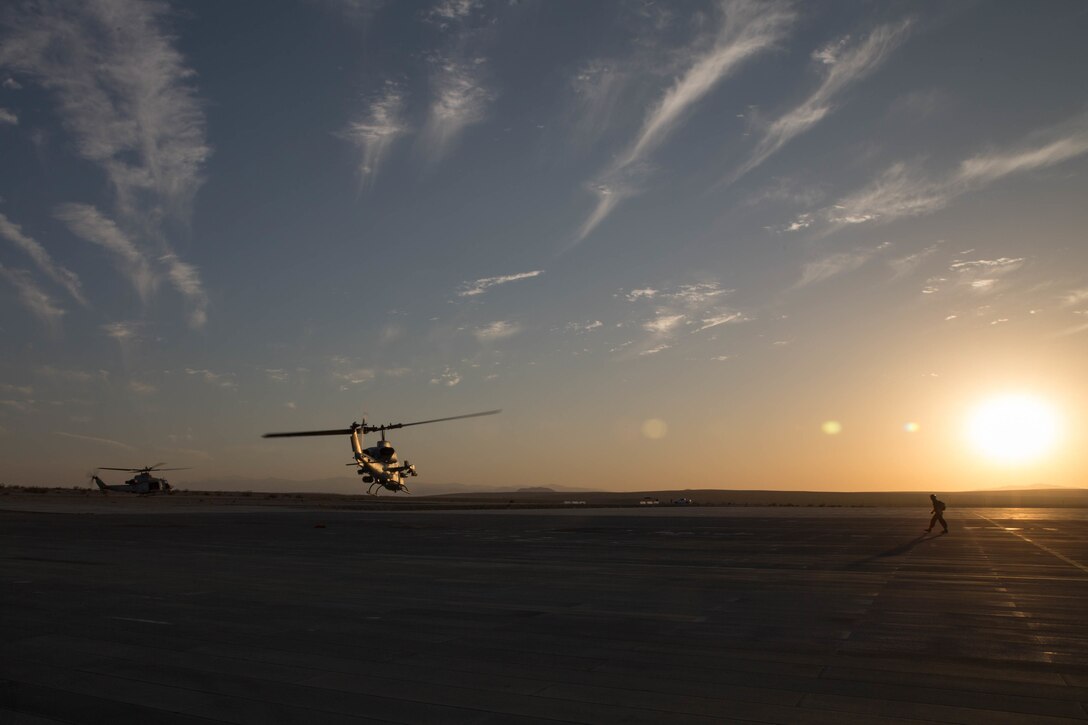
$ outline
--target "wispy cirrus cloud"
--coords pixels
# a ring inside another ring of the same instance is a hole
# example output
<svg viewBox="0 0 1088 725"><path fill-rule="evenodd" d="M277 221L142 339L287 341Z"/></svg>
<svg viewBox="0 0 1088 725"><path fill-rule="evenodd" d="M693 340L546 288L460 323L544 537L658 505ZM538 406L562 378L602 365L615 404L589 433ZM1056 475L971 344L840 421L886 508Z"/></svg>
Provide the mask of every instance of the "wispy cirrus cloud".
<svg viewBox="0 0 1088 725"><path fill-rule="evenodd" d="M589 320L591 321L579 322L571 322L566 324L564 329L568 331L580 334L583 334L599 330L603 327L603 323L599 320Z"/></svg>
<svg viewBox="0 0 1088 725"><path fill-rule="evenodd" d="M648 348L644 348L638 351L638 356L645 356L654 355L669 349L673 346L671 344L661 343Z"/></svg>
<svg viewBox="0 0 1088 725"><path fill-rule="evenodd" d="M659 290L652 288L641 288L628 291L622 296L629 301L632 301L643 298L651 299L655 297L659 294Z"/></svg>
<svg viewBox="0 0 1088 725"><path fill-rule="evenodd" d="M946 206L950 202L954 192L949 182L929 180L903 163L896 163L887 169L874 183L840 200L824 212L825 220L836 226L859 224L875 221L889 221L904 217L928 214Z"/></svg>
<svg viewBox="0 0 1088 725"><path fill-rule="evenodd" d="M377 374L375 370L370 368L354 367L347 367L342 369L336 370L332 373L333 378L347 385L358 385L371 382L376 378Z"/></svg>
<svg viewBox="0 0 1088 725"><path fill-rule="evenodd" d="M963 160L954 171L942 177L927 176L903 163L894 164L869 186L845 197L824 212L825 220L836 227L870 222L881 223L907 217L926 215L943 209L959 196L972 192L1009 177L1054 166L1088 153L1088 114L1060 126L1033 135L1033 140L1011 150L983 153Z"/></svg>
<svg viewBox="0 0 1088 725"><path fill-rule="evenodd" d="M125 342L136 339L140 325L136 322L115 322L102 325L101 328L106 334L109 337L120 342Z"/></svg>
<svg viewBox="0 0 1088 725"><path fill-rule="evenodd" d="M449 56L437 56L431 59L431 76L432 95L427 119L421 133L421 141L427 154L433 162L446 154L464 130L471 125L481 122L486 118L488 106L496 98L496 93L491 90L484 79L488 60L480 56L464 58Z"/></svg>
<svg viewBox="0 0 1088 725"><path fill-rule="evenodd" d="M218 373L208 369L201 369L185 368L184 372L189 375L202 380L208 384L217 387L227 389L237 389L238 384L234 373Z"/></svg>
<svg viewBox="0 0 1088 725"><path fill-rule="evenodd" d="M1013 258L1005 257L994 259L958 260L950 264L950 269L955 272L966 273L1003 274L1013 271L1022 265L1026 258L1021 257Z"/></svg>
<svg viewBox="0 0 1088 725"><path fill-rule="evenodd" d="M608 217L621 202L641 192L642 180L647 174L647 166L643 164L625 166L611 171L589 184L587 188L596 198L596 203L592 211L579 228L575 242L583 241L604 219Z"/></svg>
<svg viewBox="0 0 1088 725"><path fill-rule="evenodd" d="M95 0L74 4L43 1L6 17L12 31L0 51L0 66L16 69L31 76L56 95L67 127L73 132L80 155L101 165L117 192L123 212L137 212L144 202L140 195L150 192L158 202L174 208L159 211L175 212L189 203L201 181L199 169L211 151L204 139L204 118L189 82L193 75L162 26L166 5L128 0Z"/></svg>
<svg viewBox="0 0 1088 725"><path fill-rule="evenodd" d="M19 121L18 116L13 112L5 108L0 107L0 125L18 125Z"/></svg>
<svg viewBox="0 0 1088 725"><path fill-rule="evenodd" d="M490 105L498 95L489 80L488 58L478 50L483 32L495 19L482 11L485 5L477 0L442 0L418 15L423 21L437 27L445 37L437 49L425 55L429 88L426 101L426 116L416 138L416 149L428 164L435 164L450 151L467 128L486 119ZM358 174L364 187L373 184L384 159L397 140L415 130L406 118L408 94L402 81L386 80L379 91L369 99L364 110L351 120L338 135L355 146L359 154Z"/></svg>
<svg viewBox="0 0 1088 725"><path fill-rule="evenodd" d="M639 340L630 340L612 350L640 356L657 354L674 346L683 333L698 333L728 324L741 322L747 319L742 312L731 307L724 302L733 291L722 288L718 282L706 281L661 288L641 288L620 292L617 296L633 304L638 311L635 325L625 324L628 328L635 326L646 334Z"/></svg>
<svg viewBox="0 0 1088 725"><path fill-rule="evenodd" d="M192 84L194 74L175 47L165 22L169 8L164 3L129 0L93 0L76 4L43 0L8 13L3 20L9 31L0 50L0 66L21 72L55 95L65 128L71 133L78 155L101 168L116 198L114 221L131 239L156 246L151 257L173 256L163 228L167 217L187 222L195 194L203 181L201 170L211 151L205 137L205 119ZM206 307L207 298L179 289L198 311ZM144 278L139 281L142 296L151 292L151 285ZM197 312L189 320L195 327L203 323L204 314Z"/></svg>
<svg viewBox="0 0 1088 725"><path fill-rule="evenodd" d="M74 234L107 250L115 259L122 272L128 279L144 303L149 299L157 284L157 278L144 253L112 220L107 218L95 207L85 204L70 203L62 205L56 209L55 216L66 224Z"/></svg>
<svg viewBox="0 0 1088 725"><path fill-rule="evenodd" d="M409 130L404 117L405 91L396 83L386 82L380 95L371 101L363 114L350 122L347 127L340 135L354 145L359 153L358 172L363 185L372 185L382 161L392 144Z"/></svg>
<svg viewBox="0 0 1088 725"><path fill-rule="evenodd" d="M742 321L744 318L740 312L732 311L711 314L702 318L697 326L696 331L701 331L709 329L734 322Z"/></svg>
<svg viewBox="0 0 1088 725"><path fill-rule="evenodd" d="M805 101L770 124L749 158L731 177L734 181L754 169L792 140L814 126L834 111L833 100L847 88L874 72L907 35L912 23L908 20L895 24L883 25L874 29L862 40L855 42L848 36L825 46L813 53L813 60L826 70L822 83Z"/></svg>
<svg viewBox="0 0 1088 725"><path fill-rule="evenodd" d="M190 326L199 329L205 325L207 318L208 297L204 290L199 271L195 265L181 261L177 255L170 253L160 257L160 262L166 265L167 276L173 287L185 297L188 306Z"/></svg>
<svg viewBox="0 0 1088 725"><path fill-rule="evenodd" d="M927 260L931 258L938 250L941 246L941 242L937 242L917 252L890 260L888 264L893 271L894 277L899 278L907 276L913 272Z"/></svg>
<svg viewBox="0 0 1088 725"><path fill-rule="evenodd" d="M589 148L607 134L612 134L638 119L633 110L644 108L660 94L655 79L675 79L690 66L694 48L686 47L677 52L667 41L675 32L687 32L692 26L693 16L675 11L664 4L641 4L627 3L617 5L613 23L623 28L624 46L620 53L588 59L577 68L569 84L574 99L568 113L571 123L566 139L570 146L579 151ZM708 42L712 39L701 34L701 39ZM702 26L702 16L694 25Z"/></svg>
<svg viewBox="0 0 1088 725"><path fill-rule="evenodd" d="M7 394L16 393L25 396L32 396L34 391L32 386L26 385L15 385L4 383L0 383L0 393L9 393Z"/></svg>
<svg viewBox="0 0 1088 725"><path fill-rule="evenodd" d="M1077 335L1088 332L1088 322L1067 327L1053 334L1052 337L1058 338Z"/></svg>
<svg viewBox="0 0 1088 725"><path fill-rule="evenodd" d="M340 383L340 390L347 390L349 386L362 385L373 381L380 377L401 377L411 372L410 368L403 367L389 368L378 368L362 365L347 356L337 355L330 359L330 374L332 379ZM270 379L282 382L287 380L286 370L265 370Z"/></svg>
<svg viewBox="0 0 1088 725"><path fill-rule="evenodd" d="M54 431L54 434L60 436L70 439L102 445L129 451L135 451L134 447L119 441L105 438L70 433L62 431Z"/></svg>
<svg viewBox="0 0 1088 725"><path fill-rule="evenodd" d="M139 395L151 395L157 392L158 388L154 385L140 381L133 380L128 383L129 390Z"/></svg>
<svg viewBox="0 0 1088 725"><path fill-rule="evenodd" d="M675 331L684 321L686 316L683 314L674 314L670 311L666 310L662 310L654 317L642 323L642 328L656 335L668 335Z"/></svg>
<svg viewBox="0 0 1088 725"><path fill-rule="evenodd" d="M46 249L38 242L24 233L20 226L10 221L4 214L0 213L0 236L5 237L31 257L42 272L55 282L66 289L70 296L82 305L86 306L87 302L83 294L80 279L75 273L56 263Z"/></svg>
<svg viewBox="0 0 1088 725"><path fill-rule="evenodd" d="M715 41L710 50L693 57L690 67L667 91L649 113L637 138L619 162L624 166L634 163L656 149L674 130L696 104L745 61L775 46L784 36L794 18L794 13L783 3L756 3L745 0L736 0L722 4L722 21Z"/></svg>
<svg viewBox="0 0 1088 725"><path fill-rule="evenodd" d="M795 220L778 231L794 232L809 228L814 222L812 213L804 213L799 215Z"/></svg>
<svg viewBox="0 0 1088 725"><path fill-rule="evenodd" d="M427 115L419 137L419 147L432 165L447 154L467 128L486 119L490 105L499 96L489 80L489 60L480 50L484 29L495 19L483 12L484 4L475 0L442 0L431 7L423 17L439 27L447 37L442 46L427 57L430 92Z"/></svg>
<svg viewBox="0 0 1088 725"><path fill-rule="evenodd" d="M946 275L929 278L925 290L925 294L934 294L950 284L958 288L976 293L986 293L992 291L1002 279L1020 269L1027 259L1023 257L1001 257L993 259L957 259L949 264Z"/></svg>
<svg viewBox="0 0 1088 725"><path fill-rule="evenodd" d="M994 182L1006 176L1051 166L1084 154L1088 151L1088 116L1081 119L1082 127L1067 136L1055 139L1036 147L1001 153L982 154L962 161L954 181L966 186L982 185Z"/></svg>
<svg viewBox="0 0 1088 725"><path fill-rule="evenodd" d="M43 323L46 327L55 333L65 312L49 295L36 284L27 270L15 269L9 269L0 264L0 276L7 280L15 289L21 304Z"/></svg>
<svg viewBox="0 0 1088 725"><path fill-rule="evenodd" d="M481 342L488 342L506 338L515 335L521 331L521 326L514 322L503 320L498 320L478 328L473 331L473 335Z"/></svg>
<svg viewBox="0 0 1088 725"><path fill-rule="evenodd" d="M430 383L434 385L443 385L448 387L452 387L458 385L462 379L461 375L456 371L447 367L443 372L430 379Z"/></svg>
<svg viewBox="0 0 1088 725"><path fill-rule="evenodd" d="M360 366L350 359L344 356L334 356L330 361L333 367L332 377L344 384L351 385L357 385L370 382L376 378L376 372L373 368Z"/></svg>
<svg viewBox="0 0 1088 725"><path fill-rule="evenodd" d="M775 46L785 35L796 16L788 4L775 2L757 3L746 0L734 0L722 4L720 23L715 37L708 50L693 51L690 55L686 70L650 109L637 136L626 150L586 188L597 197L597 203L578 231L576 243L583 240L625 199L638 193L642 181L648 173L646 158L665 142L688 116L694 106L746 61Z"/></svg>
<svg viewBox="0 0 1088 725"><path fill-rule="evenodd" d="M19 400L7 399L0 399L0 409L5 409L17 411L21 413L27 413L36 410L36 401L32 399Z"/></svg>
<svg viewBox="0 0 1088 725"><path fill-rule="evenodd" d="M794 287L796 289L819 283L836 276L859 269L877 254L884 247L861 249L849 252L831 254L804 264L802 268L801 277Z"/></svg>
<svg viewBox="0 0 1088 725"><path fill-rule="evenodd" d="M544 274L543 270L533 270L533 271L483 278L470 282L463 283L457 293L461 297L470 297L480 295L492 287L526 279L530 279Z"/></svg>
<svg viewBox="0 0 1088 725"><path fill-rule="evenodd" d="M97 380L102 381L109 379L109 371L101 370L92 373L84 370L61 368L51 365L38 366L34 371L37 375L60 381L81 384L86 384Z"/></svg>
<svg viewBox="0 0 1088 725"><path fill-rule="evenodd" d="M570 83L575 99L575 138L587 144L596 140L612 126L623 95L637 74L631 70L632 63L631 59L613 60L594 59L581 66Z"/></svg>
<svg viewBox="0 0 1088 725"><path fill-rule="evenodd" d="M1088 305L1088 287L1083 287L1070 290L1061 297L1060 301L1060 305L1067 308L1082 305Z"/></svg>
<svg viewBox="0 0 1088 725"><path fill-rule="evenodd" d="M428 12L428 17L441 24L462 20L483 6L482 0L443 0L434 5Z"/></svg>

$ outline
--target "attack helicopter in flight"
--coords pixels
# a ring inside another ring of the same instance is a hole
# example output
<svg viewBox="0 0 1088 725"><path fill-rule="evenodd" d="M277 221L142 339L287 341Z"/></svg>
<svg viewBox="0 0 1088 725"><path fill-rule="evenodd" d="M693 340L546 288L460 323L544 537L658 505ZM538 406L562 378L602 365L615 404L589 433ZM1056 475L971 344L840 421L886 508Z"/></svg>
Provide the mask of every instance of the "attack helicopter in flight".
<svg viewBox="0 0 1088 725"><path fill-rule="evenodd" d="M410 493L404 482L405 478L418 476L417 468L406 459L401 465L393 446L386 436L385 431L411 426L497 414L502 411L498 409L474 413L407 423L395 423L380 425L368 425L364 419L362 423L353 422L349 428L326 430L271 433L263 434L264 438L349 435L355 462L346 465L355 466L364 483L369 484L367 493L373 495L375 491L384 488L390 491ZM362 448L363 435L380 432L380 438L377 445Z"/></svg>
<svg viewBox="0 0 1088 725"><path fill-rule="evenodd" d="M99 467L90 477L102 492L113 491L129 492L143 494L172 492L171 486L165 478L153 476L152 472L186 470L186 468L160 468L166 464L161 462L141 468L125 468ZM136 473L134 477L128 480L123 484L107 484L97 475L97 470L125 471Z"/></svg>

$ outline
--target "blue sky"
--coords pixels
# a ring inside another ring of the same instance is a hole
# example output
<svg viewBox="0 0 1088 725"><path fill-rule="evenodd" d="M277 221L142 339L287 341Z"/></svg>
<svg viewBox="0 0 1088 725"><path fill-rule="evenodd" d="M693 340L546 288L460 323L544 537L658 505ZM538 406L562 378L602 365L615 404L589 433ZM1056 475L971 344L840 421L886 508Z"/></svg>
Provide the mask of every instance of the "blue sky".
<svg viewBox="0 0 1088 725"><path fill-rule="evenodd" d="M947 488L994 483L1084 482L1088 354L1088 109L1084 89L1088 8L1084 3L431 2L162 3L117 1L9 3L0 13L0 414L4 482L76 484L93 468L163 461L197 468L187 479L239 476L312 479L343 475L346 440L262 441L262 432L429 418L501 407L501 416L402 431L396 439L427 481L482 485L572 485L602 487ZM1006 390L1030 390L1061 409L1063 440L1050 459L1025 470L1000 468L964 450L961 420L975 401Z"/></svg>

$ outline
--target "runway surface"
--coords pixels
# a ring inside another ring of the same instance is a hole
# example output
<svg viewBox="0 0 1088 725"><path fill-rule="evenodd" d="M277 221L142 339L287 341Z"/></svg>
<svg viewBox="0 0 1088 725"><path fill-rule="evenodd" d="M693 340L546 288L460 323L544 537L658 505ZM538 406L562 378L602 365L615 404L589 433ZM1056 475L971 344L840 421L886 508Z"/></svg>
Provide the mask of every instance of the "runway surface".
<svg viewBox="0 0 1088 725"><path fill-rule="evenodd" d="M6 723L205 723L210 722L585 723L1088 723L1088 510L950 509L950 535L924 535L925 509L631 509L498 512L163 511L145 515L126 506L123 513L0 512L0 721Z"/></svg>

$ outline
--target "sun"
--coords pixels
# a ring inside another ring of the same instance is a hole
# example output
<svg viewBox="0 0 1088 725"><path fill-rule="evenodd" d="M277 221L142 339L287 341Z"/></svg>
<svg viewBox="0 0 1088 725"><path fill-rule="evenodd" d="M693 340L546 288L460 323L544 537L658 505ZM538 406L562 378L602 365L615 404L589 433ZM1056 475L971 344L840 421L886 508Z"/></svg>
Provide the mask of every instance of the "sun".
<svg viewBox="0 0 1088 725"><path fill-rule="evenodd" d="M1060 435L1059 417L1054 408L1043 399L1027 394L1006 394L986 400L975 408L968 419L967 432L969 440L976 449L989 458L1001 463L1016 464L1028 463L1041 457L1054 447Z"/></svg>

